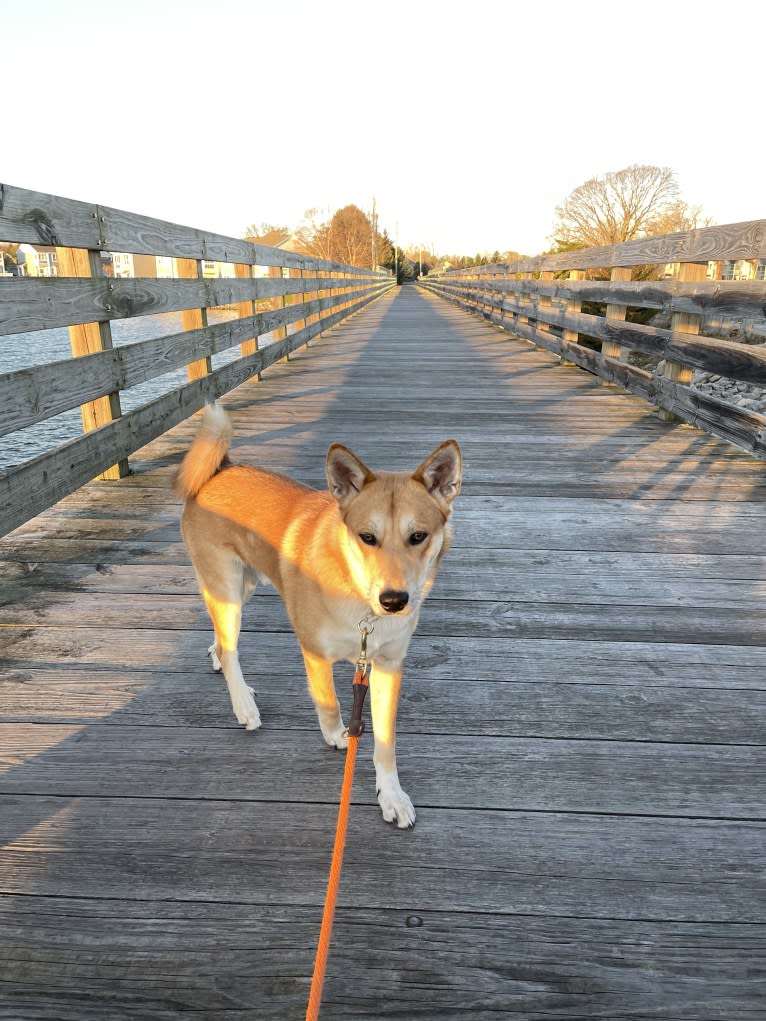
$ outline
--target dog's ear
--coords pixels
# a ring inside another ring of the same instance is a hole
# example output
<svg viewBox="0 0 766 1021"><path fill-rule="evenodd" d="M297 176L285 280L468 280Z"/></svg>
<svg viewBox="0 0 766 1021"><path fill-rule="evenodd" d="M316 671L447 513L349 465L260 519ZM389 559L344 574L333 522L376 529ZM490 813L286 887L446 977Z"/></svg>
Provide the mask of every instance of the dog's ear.
<svg viewBox="0 0 766 1021"><path fill-rule="evenodd" d="M340 505L341 509L346 509L365 485L377 477L349 449L340 444L333 444L329 449L326 461L326 469L329 489Z"/></svg>
<svg viewBox="0 0 766 1021"><path fill-rule="evenodd" d="M426 458L413 475L414 480L421 482L432 496L447 509L460 492L462 473L462 453L456 440L446 440Z"/></svg>

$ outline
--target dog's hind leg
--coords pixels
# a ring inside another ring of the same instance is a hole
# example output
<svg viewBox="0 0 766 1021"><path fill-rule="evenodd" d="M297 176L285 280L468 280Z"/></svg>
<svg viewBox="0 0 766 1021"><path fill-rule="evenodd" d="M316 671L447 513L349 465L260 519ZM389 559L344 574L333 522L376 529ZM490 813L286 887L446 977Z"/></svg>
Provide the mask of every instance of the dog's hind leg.
<svg viewBox="0 0 766 1021"><path fill-rule="evenodd" d="M217 666L223 671L236 719L250 731L261 727L260 713L254 699L254 690L245 683L238 656L238 640L240 631L242 602L252 591L254 586L244 579L241 562L232 563L224 578L220 572L213 585L200 578L200 588L214 627L215 641L211 654L214 670Z"/></svg>
<svg viewBox="0 0 766 1021"><path fill-rule="evenodd" d="M308 682L309 691L314 702L322 734L326 743L332 747L342 749L347 747L348 741L344 733L344 726L334 684L332 662L314 655L306 650L302 649Z"/></svg>

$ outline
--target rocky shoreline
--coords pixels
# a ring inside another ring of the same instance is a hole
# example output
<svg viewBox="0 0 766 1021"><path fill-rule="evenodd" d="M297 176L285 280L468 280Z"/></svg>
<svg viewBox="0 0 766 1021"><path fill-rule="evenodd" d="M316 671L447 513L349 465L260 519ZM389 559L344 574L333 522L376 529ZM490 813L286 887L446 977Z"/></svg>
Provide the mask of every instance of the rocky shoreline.
<svg viewBox="0 0 766 1021"><path fill-rule="evenodd" d="M708 372L697 370L693 373L691 387L698 391L715 397L742 409L766 416L766 389L756 385L737 381Z"/></svg>

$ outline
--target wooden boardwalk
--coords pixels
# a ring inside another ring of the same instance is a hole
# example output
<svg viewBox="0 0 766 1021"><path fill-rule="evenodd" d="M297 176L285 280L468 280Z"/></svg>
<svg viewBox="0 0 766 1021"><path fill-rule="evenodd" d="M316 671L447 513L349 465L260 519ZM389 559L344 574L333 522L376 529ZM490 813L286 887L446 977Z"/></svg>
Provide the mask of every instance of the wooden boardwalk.
<svg viewBox="0 0 766 1021"><path fill-rule="evenodd" d="M391 294L223 401L236 420L236 455L323 486L323 456L330 441L346 442L374 467L414 468L435 443L453 434L464 448L467 481L456 508L456 538L411 646L400 720L399 773L420 814L411 833L385 826L375 804L369 735L360 750L348 847L322 1018L446 1021L548 1018L754 1021L766 1017L764 745L766 738L766 491L762 463L690 428L663 424L649 406L413 287ZM189 1014L200 1021L278 1021L303 1018L323 898L343 759L323 745L305 689L300 656L274 593L259 590L246 611L241 653L265 720L256 735L235 726L223 681L208 669L209 626L178 533L178 509L167 482L197 427L191 420L143 449L126 481L87 486L0 543L1 573L0 1018L15 1021L165 1021ZM351 682L337 669L339 689L348 702Z"/></svg>

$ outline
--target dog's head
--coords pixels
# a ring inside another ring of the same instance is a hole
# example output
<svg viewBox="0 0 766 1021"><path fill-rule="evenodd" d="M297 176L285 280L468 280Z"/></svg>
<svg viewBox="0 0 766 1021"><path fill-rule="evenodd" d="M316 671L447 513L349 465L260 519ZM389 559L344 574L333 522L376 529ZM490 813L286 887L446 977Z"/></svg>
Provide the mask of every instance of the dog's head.
<svg viewBox="0 0 766 1021"><path fill-rule="evenodd" d="M407 614L418 610L433 581L440 560L449 546L451 534L448 522L452 504L461 487L462 461L460 448L455 440L447 440L434 450L412 474L404 472L373 472L345 446L333 444L327 454L327 474L330 491L337 501L347 532L348 558L357 587L376 615Z"/></svg>

